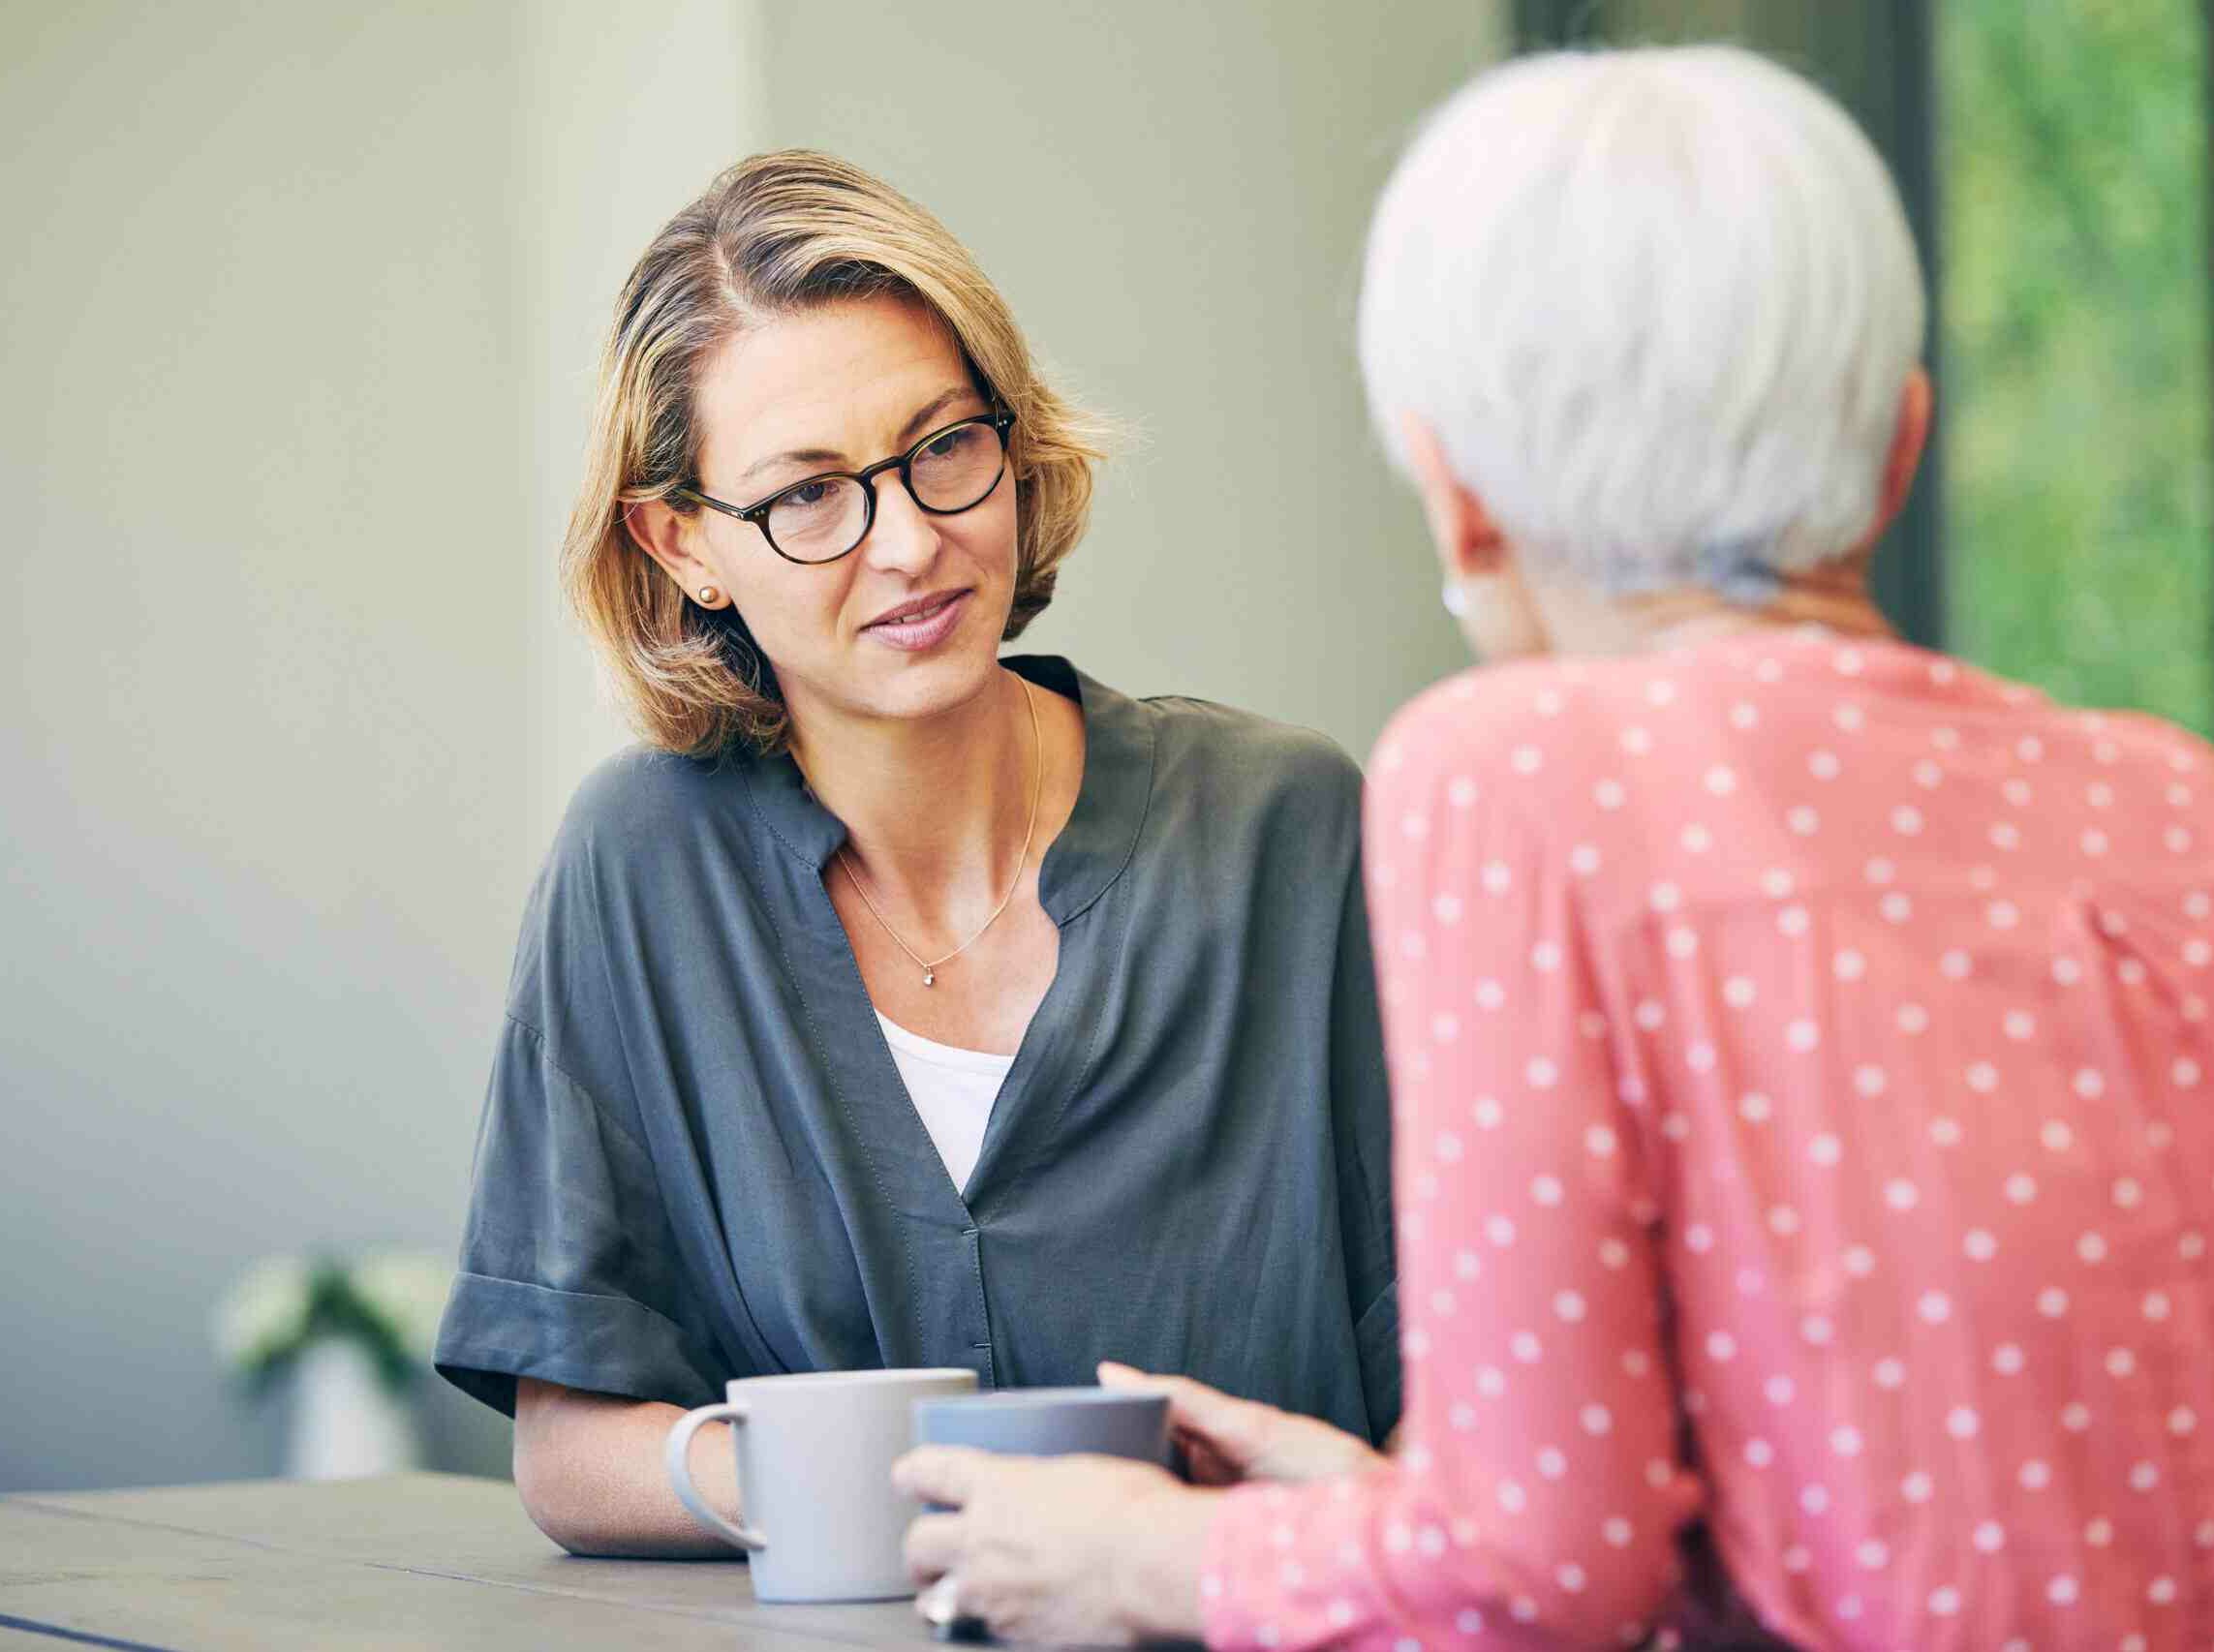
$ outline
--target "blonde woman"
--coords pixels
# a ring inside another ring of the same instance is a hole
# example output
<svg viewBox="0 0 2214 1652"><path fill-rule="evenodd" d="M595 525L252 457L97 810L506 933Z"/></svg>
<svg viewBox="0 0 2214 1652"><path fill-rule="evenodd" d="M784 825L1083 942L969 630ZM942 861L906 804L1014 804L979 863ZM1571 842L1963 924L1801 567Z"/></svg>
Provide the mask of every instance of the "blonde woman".
<svg viewBox="0 0 2214 1652"><path fill-rule="evenodd" d="M917 1455L907 1484L961 1511L917 1523L909 1553L945 1601L1025 1639L1200 1636L1219 1649L1635 1647L1788 1643L1814 1652L2202 1649L2214 1643L2214 750L2154 719L2085 713L1892 637L1863 586L1871 546L1906 496L1929 421L1921 269L1895 193L1866 138L1812 85L1741 50L1684 48L1529 58L1487 75L1436 112L1378 205L1361 303L1362 357L1376 423L1421 494L1452 606L1489 664L1421 695L1379 744L1368 809L1373 904L1395 1092L1409 1402L1403 1448L1385 1460L1309 1422L1173 1384L1183 1420L1263 1483L1206 1492L1136 1465ZM1721 1564L1685 1573L1678 1539L1698 1520Z"/></svg>
<svg viewBox="0 0 2214 1652"><path fill-rule="evenodd" d="M572 1551L673 1555L716 1550L664 1485L659 1449L673 1418L742 1374L886 1365L972 1366L988 1387L1086 1381L1102 1355L1185 1369L1381 1440L1399 1409L1386 1101L1358 861L1359 773L1322 738L1197 701L1127 699L1060 659L999 654L1046 604L1088 518L1094 449L1084 418L1043 382L1000 294L938 222L873 177L824 155L788 151L739 165L654 238L622 294L566 567L569 591L646 736L579 791L529 904L482 1127L467 1239L437 1359L450 1380L514 1417L517 1488L539 1526ZM734 1506L729 1452L701 1448L695 1471Z"/></svg>

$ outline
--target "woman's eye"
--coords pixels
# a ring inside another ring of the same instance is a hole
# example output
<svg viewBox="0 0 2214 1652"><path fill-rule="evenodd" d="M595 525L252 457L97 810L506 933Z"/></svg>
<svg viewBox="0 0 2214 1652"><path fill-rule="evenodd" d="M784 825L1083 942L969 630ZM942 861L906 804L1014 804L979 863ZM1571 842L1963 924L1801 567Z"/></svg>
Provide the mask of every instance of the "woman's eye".
<svg viewBox="0 0 2214 1652"><path fill-rule="evenodd" d="M977 433L974 426L965 426L942 434L925 444L922 455L926 459L941 460L954 457L972 442Z"/></svg>
<svg viewBox="0 0 2214 1652"><path fill-rule="evenodd" d="M800 484L780 497L779 505L804 509L820 505L827 498L834 484L826 479Z"/></svg>

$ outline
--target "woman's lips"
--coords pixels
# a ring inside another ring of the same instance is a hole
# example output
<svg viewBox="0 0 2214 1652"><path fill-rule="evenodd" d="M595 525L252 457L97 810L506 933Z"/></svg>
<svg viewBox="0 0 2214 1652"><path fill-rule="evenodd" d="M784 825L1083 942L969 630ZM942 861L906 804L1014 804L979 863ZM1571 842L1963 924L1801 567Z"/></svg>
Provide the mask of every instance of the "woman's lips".
<svg viewBox="0 0 2214 1652"><path fill-rule="evenodd" d="M894 621L880 622L865 627L861 634L906 652L920 652L936 647L952 632L965 613L971 594L966 591L954 595L936 608Z"/></svg>

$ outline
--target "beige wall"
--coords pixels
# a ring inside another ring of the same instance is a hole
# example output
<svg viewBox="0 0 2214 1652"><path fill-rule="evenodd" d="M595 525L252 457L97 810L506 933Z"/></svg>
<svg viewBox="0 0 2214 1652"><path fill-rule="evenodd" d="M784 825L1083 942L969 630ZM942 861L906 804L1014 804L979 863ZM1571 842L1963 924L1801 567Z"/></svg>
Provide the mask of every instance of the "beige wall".
<svg viewBox="0 0 2214 1652"><path fill-rule="evenodd" d="M1093 535L1069 563L1059 600L1018 646L1068 654L1096 676L1128 691L1199 693L1325 730L1364 757L1386 715L1415 688L1464 661L1440 611L1413 504L1386 474L1367 426L1351 344L1360 247L1371 199L1418 115L1504 46L1504 0L1400 0L1378 8L1292 0L978 1L953 9L886 5L857 28L851 8L805 0L768 0L766 42L776 140L827 146L879 171L942 217L975 251L1042 352L1088 399L1135 425L1139 443L1104 475Z"/></svg>
<svg viewBox="0 0 2214 1652"><path fill-rule="evenodd" d="M206 1318L220 1286L251 1257L313 1243L451 1245L517 910L558 798L611 738L569 638L551 625L547 550L566 499L596 328L634 246L759 123L732 5L667 0L628 5L620 41L597 4L419 3L378 7L82 4L0 10L0 497L10 501L0 770L9 777L0 927L0 1487L169 1481L266 1470L266 1430L228 1398L207 1352Z"/></svg>
<svg viewBox="0 0 2214 1652"><path fill-rule="evenodd" d="M177 1481L267 1470L267 1432L226 1395L204 1344L214 1296L249 1258L316 1242L451 1244L516 912L554 816L577 775L618 738L551 597L550 553L567 506L594 348L617 281L652 228L731 157L769 141L824 143L888 173L969 237L1070 383L1139 427L1141 445L1107 474L1094 534L1031 639L1133 690L1201 692L1314 725L1364 750L1392 703L1457 662L1407 504L1385 476L1362 419L1348 331L1365 205L1414 114L1495 48L1494 0L1358 8L1267 3L928 6L485 0L352 7L0 4L0 496L10 503L0 768L9 778L0 904L0 1488Z"/></svg>
<svg viewBox="0 0 2214 1652"><path fill-rule="evenodd" d="M732 159L770 143L757 9L744 0L657 0L613 11L601 0L528 0L515 6L522 20L515 227L528 380L523 415L529 444L520 525L529 562L513 599L529 604L532 752L526 835L534 857L547 841L571 791L594 763L629 739L548 572L569 513L600 350L621 284L654 231Z"/></svg>

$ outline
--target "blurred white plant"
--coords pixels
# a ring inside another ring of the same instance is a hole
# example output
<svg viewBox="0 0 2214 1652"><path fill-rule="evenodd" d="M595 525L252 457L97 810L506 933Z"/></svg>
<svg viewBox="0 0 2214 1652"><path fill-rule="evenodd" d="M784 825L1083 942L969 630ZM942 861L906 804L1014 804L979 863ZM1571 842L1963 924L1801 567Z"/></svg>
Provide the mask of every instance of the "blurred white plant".
<svg viewBox="0 0 2214 1652"><path fill-rule="evenodd" d="M236 1281L219 1303L215 1320L215 1343L227 1364L244 1373L258 1370L303 1342L309 1306L311 1270L305 1258L282 1255L259 1260Z"/></svg>
<svg viewBox="0 0 2214 1652"><path fill-rule="evenodd" d="M275 1256L255 1263L239 1278L218 1304L212 1331L220 1357L256 1390L263 1388L312 1347L327 1342L352 1342L369 1356L385 1384L396 1391L428 1365L452 1270L442 1258L427 1252L386 1249L365 1253L350 1262L316 1256Z"/></svg>
<svg viewBox="0 0 2214 1652"><path fill-rule="evenodd" d="M389 1324L399 1342L418 1364L429 1364L439 1326L455 1273L450 1262L436 1253L407 1250L382 1250L364 1254L351 1270L353 1282L364 1304Z"/></svg>

